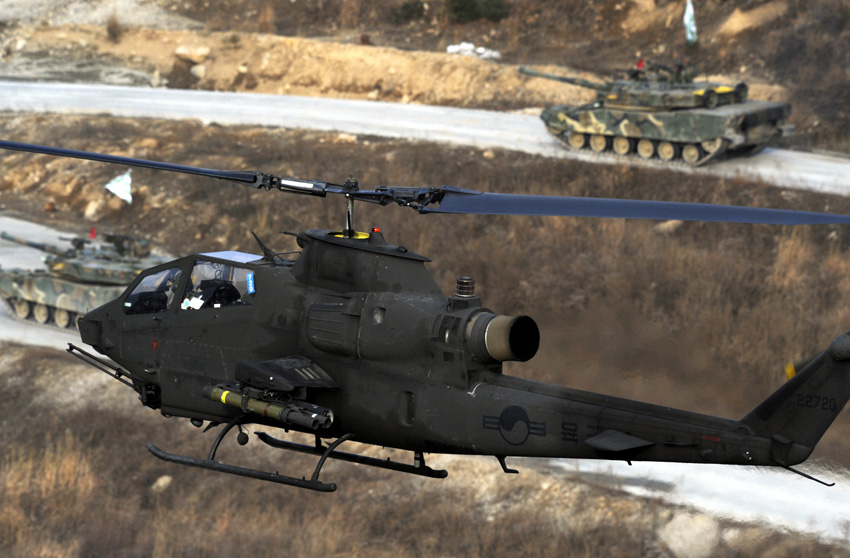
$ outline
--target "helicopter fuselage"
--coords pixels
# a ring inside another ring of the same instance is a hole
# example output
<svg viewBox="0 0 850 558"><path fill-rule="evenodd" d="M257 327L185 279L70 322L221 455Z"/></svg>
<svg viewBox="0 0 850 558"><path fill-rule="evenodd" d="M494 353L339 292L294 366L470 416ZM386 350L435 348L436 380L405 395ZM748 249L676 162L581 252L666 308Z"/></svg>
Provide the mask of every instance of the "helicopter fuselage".
<svg viewBox="0 0 850 558"><path fill-rule="evenodd" d="M230 251L188 256L143 272L119 299L89 313L79 322L83 340L128 370L143 403L168 415L218 423L240 420L331 437L347 436L360 442L420 452L547 457L565 457L789 466L807 459L821 433L841 409L849 389L845 370L829 370L822 386L796 379L801 388L786 387L741 421L728 420L503 375L502 361L531 359L537 349L540 334L531 318L499 316L483 307L470 282L460 281L457 293L445 297L423 265L429 259L386 243L379 231L355 236L313 229L297 236L303 251L295 261ZM808 368L827 369L850 342L840 337L831 348L832 360L822 355ZM817 432L791 437L800 426L787 426L801 413L817 424Z"/></svg>

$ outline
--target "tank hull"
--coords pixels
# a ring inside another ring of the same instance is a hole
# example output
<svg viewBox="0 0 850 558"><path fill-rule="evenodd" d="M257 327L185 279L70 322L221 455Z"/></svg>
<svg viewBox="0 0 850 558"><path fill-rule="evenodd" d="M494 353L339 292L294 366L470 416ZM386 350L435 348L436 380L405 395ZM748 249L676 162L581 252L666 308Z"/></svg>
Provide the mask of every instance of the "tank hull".
<svg viewBox="0 0 850 558"><path fill-rule="evenodd" d="M659 157L666 161L681 158L691 164L701 164L727 150L749 150L760 149L776 139L793 133L793 127L786 123L791 108L788 103L759 101L721 105L711 109L703 108L680 110L652 110L620 109L596 103L578 107L564 105L547 108L540 115L550 133L574 148L588 147L596 151L613 151L621 155L634 155L645 158ZM628 139L628 150L623 140L615 142L615 138ZM653 148L650 154L647 142L651 142Z"/></svg>
<svg viewBox="0 0 850 558"><path fill-rule="evenodd" d="M10 308L13 316L23 320L31 319L37 322L51 324L62 328L74 326L76 316L81 315L118 297L125 289L127 285L115 285L77 282L54 276L44 271L30 271L18 269L0 269L0 295Z"/></svg>
<svg viewBox="0 0 850 558"><path fill-rule="evenodd" d="M48 254L43 258L46 270L0 269L0 296L10 308L14 317L23 320L30 319L43 324L52 324L62 328L74 326L77 317L118 297L142 270L166 262L168 257L151 253L149 240L120 235L101 235L102 241L95 243L92 238L77 237L64 239L72 245L68 248L37 242L1 231L0 239L38 250Z"/></svg>

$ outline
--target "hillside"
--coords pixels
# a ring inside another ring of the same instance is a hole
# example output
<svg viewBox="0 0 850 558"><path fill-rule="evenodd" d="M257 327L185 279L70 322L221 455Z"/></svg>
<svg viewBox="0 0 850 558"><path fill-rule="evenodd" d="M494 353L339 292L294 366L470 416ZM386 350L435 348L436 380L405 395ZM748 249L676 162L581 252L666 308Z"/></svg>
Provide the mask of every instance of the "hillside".
<svg viewBox="0 0 850 558"><path fill-rule="evenodd" d="M123 556L193 554L224 556L249 550L267 554L280 548L309 555L347 556L357 547L363 556L494 556L616 555L621 556L698 556L850 556L850 551L795 533L713 517L663 503L664 486L654 498L626 494L615 478L578 476L528 460L517 461L521 476L503 475L494 460L429 456L429 464L451 469L447 481L419 479L331 463L322 477L340 483L341 491L329 497L160 463L143 449L145 443L202 456L211 440L183 421L167 420L141 407L127 388L55 351L5 346L0 371L0 389L4 393L2 474L4 498L0 513L0 548L14 556L88 556L121 549ZM783 362L818 348L850 322L850 313L838 303L849 295L841 278L850 272L844 257L850 237L839 229L816 230L691 224L666 233L650 224L636 222L457 217L413 218L401 208L361 208L359 222L380 226L391 240L436 258L430 268L446 292L457 275L475 275L485 303L497 311L530 313L543 326L542 352L530 364L509 366L507 373L734 418L741 415L783 382ZM354 170L363 183L436 183L449 172L456 184L485 184L494 191L517 191L657 198L675 193L681 199L727 203L751 198L764 205L850 211L850 200L778 191L764 185L693 178L673 187L659 171L597 166L519 155L332 134L229 128L188 123L52 116L0 117L2 135L87 149L225 168L249 168L269 164L295 176L333 178ZM253 251L252 229L277 250L291 250L290 241L276 231L335 225L342 218L340 203L223 186L192 177L134 170L135 203L131 206L106 194L101 186L119 171L107 165L24 154L3 156L0 209L83 234L90 227L147 236L174 253L231 248ZM243 452L229 439L220 456L231 462L304 473L311 467L305 458L278 455L253 443ZM816 463L847 460L847 410L817 450ZM695 532L703 533L703 546L693 546Z"/></svg>
<svg viewBox="0 0 850 558"><path fill-rule="evenodd" d="M557 102L575 103L593 96L586 90L516 75L517 64L533 64L555 71L599 79L612 69L632 66L639 58L694 64L705 75L733 82L744 80L751 85L751 98L791 101L798 134L787 143L798 148L850 153L850 141L844 131L850 123L846 50L832 47L850 40L850 9L840 0L813 3L787 0L697 3L698 45L687 45L681 21L682 2L654 1L537 2L522 0L507 3L507 17L497 21L482 19L463 24L454 22L447 3L431 2L420 17L400 22L399 10L417 0L376 4L354 0L241 0L213 10L203 0L143 2L136 0L116 0L94 10L84 10L76 0L14 4L6 12L7 23L0 33L5 71L37 73L53 65L50 75L90 79L146 80L156 85L346 97L503 109L538 107ZM446 54L446 47L465 40L501 53L501 62L482 61ZM106 24L114 14L112 40Z"/></svg>
<svg viewBox="0 0 850 558"><path fill-rule="evenodd" d="M141 408L127 389L53 350L3 346L0 483L0 552L15 556L223 556L284 551L312 556L698 556L850 556L848 550L773 528L738 523L626 494L613 479L580 477L523 462L519 478L502 474L495 461L429 456L429 464L451 468L447 481L421 480L334 463L325 473L344 488L328 497L161 464L143 449L148 441L172 451L204 455L212 436ZM750 80L754 97L791 100L799 133L791 147L849 152L847 52L835 47L848 40L846 2L696 2L701 46L684 47L679 1L508 2L509 16L497 22L454 23L438 1L419 20L392 21L402 2L373 3L360 0L250 0L225 3L123 0L100 4L71 0L28 0L5 5L0 33L0 68L9 73L34 72L82 80L106 78L144 85L318 95L497 109L521 109L586 99L588 92L516 75L520 63L597 79L608 69L631 65L639 57L681 57L725 78ZM786 228L689 223L677 227L618 220L415 217L403 208L358 208L360 226L380 226L390 240L435 259L429 267L446 293L459 275L474 275L485 304L498 312L531 314L543 327L543 347L532 363L506 367L509 374L738 419L784 382L784 363L816 352L849 326L850 231L837 227ZM733 178L719 180L616 165L604 166L517 154L339 134L99 117L0 114L0 137L222 169L262 169L297 177L340 181L353 172L363 184L449 184L493 191L674 200L850 212L848 198L789 191ZM134 205L110 197L101 186L124 169L76 160L0 152L0 210L81 234L90 228L145 236L173 254L224 249L256 250L252 230L278 251L295 247L280 231L341 225L341 200L316 200L231 187L193 177L134 170ZM846 464L850 449L850 411L845 410L815 453L815 462ZM221 449L228 460L307 474L308 461L256 450L240 453L234 443ZM444 48L465 39L501 51L501 63L447 55ZM123 31L110 40L107 21L113 13Z"/></svg>

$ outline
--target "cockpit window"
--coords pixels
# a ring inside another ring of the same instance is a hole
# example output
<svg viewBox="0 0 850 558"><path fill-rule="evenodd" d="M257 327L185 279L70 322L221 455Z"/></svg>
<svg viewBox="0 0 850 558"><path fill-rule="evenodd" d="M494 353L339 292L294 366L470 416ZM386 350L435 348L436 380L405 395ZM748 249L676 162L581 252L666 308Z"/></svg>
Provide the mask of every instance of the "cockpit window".
<svg viewBox="0 0 850 558"><path fill-rule="evenodd" d="M154 273L143 278L127 297L124 302L124 313L129 315L134 314L146 314L162 312L170 308L181 273L180 268L176 267Z"/></svg>
<svg viewBox="0 0 850 558"><path fill-rule="evenodd" d="M198 260L193 267L189 283L181 303L181 309L200 309L247 305L251 304L256 291L253 271L249 269L224 263Z"/></svg>

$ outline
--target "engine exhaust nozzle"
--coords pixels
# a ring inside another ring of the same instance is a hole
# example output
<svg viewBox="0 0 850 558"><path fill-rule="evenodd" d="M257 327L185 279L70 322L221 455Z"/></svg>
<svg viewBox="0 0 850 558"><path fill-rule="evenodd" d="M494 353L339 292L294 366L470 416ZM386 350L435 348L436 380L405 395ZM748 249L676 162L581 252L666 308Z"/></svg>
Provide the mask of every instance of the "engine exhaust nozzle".
<svg viewBox="0 0 850 558"><path fill-rule="evenodd" d="M467 327L467 343L475 359L480 362L503 361L528 361L535 355L539 347L540 338L539 329L535 321L529 316L513 316L497 315L487 312L481 312L473 316Z"/></svg>

